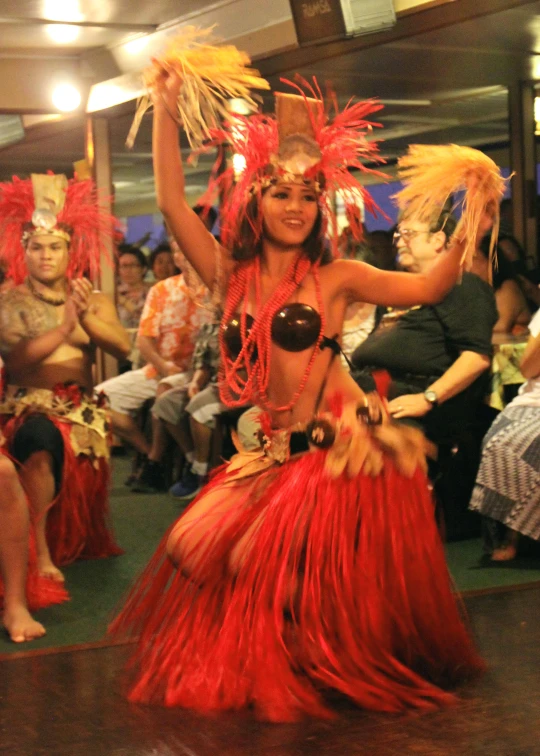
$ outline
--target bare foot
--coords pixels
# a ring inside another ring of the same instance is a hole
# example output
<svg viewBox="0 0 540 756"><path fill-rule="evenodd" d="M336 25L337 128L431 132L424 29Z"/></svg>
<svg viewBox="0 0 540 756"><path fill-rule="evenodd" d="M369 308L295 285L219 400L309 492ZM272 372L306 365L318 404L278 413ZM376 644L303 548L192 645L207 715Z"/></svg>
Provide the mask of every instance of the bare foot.
<svg viewBox="0 0 540 756"><path fill-rule="evenodd" d="M20 643L33 640L41 637L45 635L46 631L43 625L33 619L25 606L18 606L10 609L5 609L3 617L3 624L13 642Z"/></svg>
<svg viewBox="0 0 540 756"><path fill-rule="evenodd" d="M517 553L517 549L515 544L510 543L494 550L491 556L491 561L510 561L515 558Z"/></svg>
<svg viewBox="0 0 540 756"><path fill-rule="evenodd" d="M63 574L52 562L49 558L43 558L38 556L38 571L40 576L51 580L60 583L65 583L65 578Z"/></svg>

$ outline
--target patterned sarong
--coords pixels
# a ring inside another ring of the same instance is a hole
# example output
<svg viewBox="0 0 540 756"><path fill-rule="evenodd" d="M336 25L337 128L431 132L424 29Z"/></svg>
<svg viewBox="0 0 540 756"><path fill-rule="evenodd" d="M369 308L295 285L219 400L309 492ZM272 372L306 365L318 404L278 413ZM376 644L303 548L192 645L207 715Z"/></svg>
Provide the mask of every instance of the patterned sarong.
<svg viewBox="0 0 540 756"><path fill-rule="evenodd" d="M540 541L540 408L520 405L516 406L509 405L497 418L484 438L481 463L470 505L471 509L520 533ZM500 545L494 528L489 526L485 529L491 535L488 551Z"/></svg>

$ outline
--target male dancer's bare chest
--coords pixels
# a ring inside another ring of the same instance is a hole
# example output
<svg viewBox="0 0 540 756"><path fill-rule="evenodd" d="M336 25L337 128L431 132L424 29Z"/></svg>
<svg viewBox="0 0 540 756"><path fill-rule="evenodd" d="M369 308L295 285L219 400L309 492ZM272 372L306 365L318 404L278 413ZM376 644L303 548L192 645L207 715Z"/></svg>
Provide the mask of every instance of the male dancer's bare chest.
<svg viewBox="0 0 540 756"><path fill-rule="evenodd" d="M21 320L24 324L26 332L23 337L30 339L40 336L56 328L63 322L65 305L54 305L37 299L30 293L22 290L17 304ZM74 349L79 351L89 348L89 338L79 323L73 330L58 349L63 350L66 346L70 352Z"/></svg>

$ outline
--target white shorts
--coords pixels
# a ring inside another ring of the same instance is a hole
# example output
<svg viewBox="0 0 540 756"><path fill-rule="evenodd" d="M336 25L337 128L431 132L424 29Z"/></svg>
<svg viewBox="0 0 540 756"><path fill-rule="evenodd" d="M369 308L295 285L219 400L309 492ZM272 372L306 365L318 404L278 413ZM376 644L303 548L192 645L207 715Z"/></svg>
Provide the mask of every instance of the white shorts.
<svg viewBox="0 0 540 756"><path fill-rule="evenodd" d="M156 401L152 409L152 414L157 418L176 426L189 414L198 422L214 430L216 424L215 417L223 412L226 408L219 400L219 391L216 384L209 384L190 400L187 395L187 387L178 387L161 395Z"/></svg>
<svg viewBox="0 0 540 756"><path fill-rule="evenodd" d="M186 408L186 412L192 416L194 420L201 424L213 429L217 426L215 418L228 408L220 402L218 385L214 384L210 384L193 397Z"/></svg>
<svg viewBox="0 0 540 756"><path fill-rule="evenodd" d="M111 410L124 415L135 416L147 400L155 398L159 386L163 385L173 388L185 385L189 382L190 374L183 372L161 379L154 377L147 377L144 368L136 370L132 370L107 380L95 387L95 395L103 392L107 395Z"/></svg>

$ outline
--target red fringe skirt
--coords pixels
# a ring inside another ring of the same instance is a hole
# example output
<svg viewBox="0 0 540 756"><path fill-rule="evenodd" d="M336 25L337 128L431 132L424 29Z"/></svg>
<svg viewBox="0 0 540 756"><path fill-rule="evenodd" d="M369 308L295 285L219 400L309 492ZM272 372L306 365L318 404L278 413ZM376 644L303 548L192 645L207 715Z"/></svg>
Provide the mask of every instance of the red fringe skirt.
<svg viewBox="0 0 540 756"><path fill-rule="evenodd" d="M37 568L37 563L35 545L35 541L32 533L30 533L29 554L26 588L26 597L28 609L33 612L47 607L53 605L63 603L70 600L70 596L63 583L57 582L39 575ZM0 607L3 607L3 583L0 576Z"/></svg>
<svg viewBox="0 0 540 756"><path fill-rule="evenodd" d="M29 610L34 611L44 608L51 605L59 604L69 600L69 595L63 584L44 577L40 576L37 569L37 565L35 540L32 528L30 528L29 537L28 565L26 587L26 598ZM3 605L4 591L3 582L0 575L0 609ZM1 454L11 459L10 455L4 450L0 448L0 454ZM16 466L16 462L12 460Z"/></svg>
<svg viewBox="0 0 540 756"><path fill-rule="evenodd" d="M382 475L330 478L324 470L325 450L302 455L251 478L227 484L227 471L222 468L187 511L211 493L215 503L191 524L199 528L208 516L206 536L191 546L189 525L182 534L191 574L173 568L166 554L167 533L110 630L115 634L140 636L129 669L129 700L190 708L205 712L253 707L260 718L275 721L294 721L305 715L331 717L328 694L338 692L364 708L393 712L411 708L430 709L453 702L454 696L442 689L482 671L484 665L471 643L448 573L425 476L419 469L410 480L399 473L387 457ZM243 556L234 568L235 548L242 540Z"/></svg>
<svg viewBox="0 0 540 756"><path fill-rule="evenodd" d="M61 432L64 444L64 455L61 487L48 512L47 521L47 539L53 563L58 566L67 565L79 558L101 558L122 554L123 550L117 545L109 520L110 465L104 457L94 457L84 454L76 455L71 444L71 423L64 421L53 415L47 416ZM2 428L8 447L9 442L26 415L10 419Z"/></svg>

